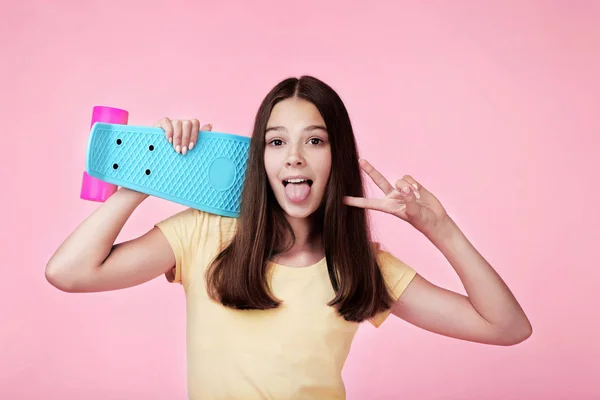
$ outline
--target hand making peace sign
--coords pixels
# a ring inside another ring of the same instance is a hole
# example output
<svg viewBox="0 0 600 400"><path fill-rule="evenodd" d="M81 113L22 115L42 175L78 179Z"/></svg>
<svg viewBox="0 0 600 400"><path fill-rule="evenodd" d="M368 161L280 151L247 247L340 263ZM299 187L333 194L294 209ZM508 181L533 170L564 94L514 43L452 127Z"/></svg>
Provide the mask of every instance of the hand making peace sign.
<svg viewBox="0 0 600 400"><path fill-rule="evenodd" d="M401 179L396 181L395 187L367 161L363 159L360 163L361 168L365 171L383 192L386 197L380 198L367 198L346 196L344 200L346 205L381 211L394 215L409 223L424 234L429 234L442 222L448 218L447 212L437 198L410 176L406 175Z"/></svg>

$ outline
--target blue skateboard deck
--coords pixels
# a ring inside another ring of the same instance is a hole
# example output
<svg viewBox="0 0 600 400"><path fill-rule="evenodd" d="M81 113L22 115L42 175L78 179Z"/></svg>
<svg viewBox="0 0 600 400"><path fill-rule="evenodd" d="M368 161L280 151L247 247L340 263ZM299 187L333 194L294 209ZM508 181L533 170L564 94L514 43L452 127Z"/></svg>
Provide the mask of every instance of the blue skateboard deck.
<svg viewBox="0 0 600 400"><path fill-rule="evenodd" d="M91 176L106 182L207 212L229 217L239 216L242 189L246 171L246 164L249 152L250 138L231 134L208 131L200 131L195 147L185 155L176 153L171 144L166 140L164 132L161 128L115 124L97 122L91 127L86 154L86 172Z"/></svg>

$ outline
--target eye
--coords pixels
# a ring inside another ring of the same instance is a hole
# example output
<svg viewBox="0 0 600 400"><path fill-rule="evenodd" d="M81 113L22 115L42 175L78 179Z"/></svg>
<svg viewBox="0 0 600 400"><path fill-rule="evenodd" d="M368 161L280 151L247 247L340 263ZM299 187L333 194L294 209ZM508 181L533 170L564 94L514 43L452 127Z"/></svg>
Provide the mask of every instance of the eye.
<svg viewBox="0 0 600 400"><path fill-rule="evenodd" d="M281 139L274 139L269 142L270 145L278 146L281 146L283 143Z"/></svg>
<svg viewBox="0 0 600 400"><path fill-rule="evenodd" d="M318 145L322 143L324 141L319 138L312 138L309 140L311 144L316 145Z"/></svg>

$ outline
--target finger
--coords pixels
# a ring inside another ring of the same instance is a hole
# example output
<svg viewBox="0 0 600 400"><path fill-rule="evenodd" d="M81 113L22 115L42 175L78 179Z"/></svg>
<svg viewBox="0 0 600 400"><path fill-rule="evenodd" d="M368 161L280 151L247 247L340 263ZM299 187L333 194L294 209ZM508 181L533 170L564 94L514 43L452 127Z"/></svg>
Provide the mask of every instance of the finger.
<svg viewBox="0 0 600 400"><path fill-rule="evenodd" d="M180 153L181 149L182 137L182 122L178 120L174 120L172 121L174 133L173 134L173 148L174 146L176 153Z"/></svg>
<svg viewBox="0 0 600 400"><path fill-rule="evenodd" d="M191 135L192 124L190 120L186 120L182 121L182 153L184 156L187 152Z"/></svg>
<svg viewBox="0 0 600 400"><path fill-rule="evenodd" d="M193 146L194 146L195 146L198 141L198 138L201 131L208 131L212 130L212 125L210 124L205 124L197 130L195 129L192 130L192 136L191 140L193 143L193 145L191 143L190 147L190 151Z"/></svg>
<svg viewBox="0 0 600 400"><path fill-rule="evenodd" d="M349 206L361 208L365 209L369 209L381 211L385 211L383 199L376 199L359 197L345 196L344 199L344 204Z"/></svg>
<svg viewBox="0 0 600 400"><path fill-rule="evenodd" d="M407 195L413 193L415 198L420 199L420 194L416 188L418 185L412 183L405 179L406 177L405 175L405 178L397 180L395 185L398 191L400 191L403 195Z"/></svg>
<svg viewBox="0 0 600 400"><path fill-rule="evenodd" d="M371 178L375 183L386 195L393 191L393 187L382 174L377 171L367 160L361 159L359 162L362 168Z"/></svg>
<svg viewBox="0 0 600 400"><path fill-rule="evenodd" d="M409 175L404 175L403 179L414 187L415 190L420 190L422 186L411 176Z"/></svg>
<svg viewBox="0 0 600 400"><path fill-rule="evenodd" d="M406 207L405 212L408 217L412 217L417 216L420 212L420 206L418 202L417 204L418 193L412 185L403 180L399 180L396 184L401 194L404 201Z"/></svg>
<svg viewBox="0 0 600 400"><path fill-rule="evenodd" d="M191 150L197 142L198 134L200 128L199 126L200 124L198 119L192 119L191 122L192 125L191 130L190 143L189 141L188 149Z"/></svg>
<svg viewBox="0 0 600 400"><path fill-rule="evenodd" d="M170 119L166 117L164 117L156 123L155 122L154 127L160 127L165 132L165 136L169 143L172 143L173 133L173 126Z"/></svg>

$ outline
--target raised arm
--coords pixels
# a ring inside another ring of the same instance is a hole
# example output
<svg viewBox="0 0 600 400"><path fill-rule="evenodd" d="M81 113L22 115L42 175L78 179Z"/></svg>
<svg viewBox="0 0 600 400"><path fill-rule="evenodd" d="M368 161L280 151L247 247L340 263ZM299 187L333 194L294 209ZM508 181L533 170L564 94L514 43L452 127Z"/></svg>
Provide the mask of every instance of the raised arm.
<svg viewBox="0 0 600 400"><path fill-rule="evenodd" d="M133 212L148 196L125 188L121 188L78 226L60 246L48 262L45 271L46 278L54 287L67 292L94 292L120 289L138 285L171 271L175 264L175 256L171 247L165 236L158 228L154 227L142 236L126 242L115 244L116 238ZM181 121L163 118L154 125L163 129L167 140L173 145L174 151L184 156L188 150L192 149L198 137L199 129L210 130L212 126L206 125L200 128L198 119Z"/></svg>
<svg viewBox="0 0 600 400"><path fill-rule="evenodd" d="M386 195L378 199L346 197L345 201L347 205L372 209L388 213L406 221L426 236L443 254L457 273L467 293L466 296L435 286L417 274L392 308L393 314L417 326L439 334L476 342L501 345L509 345L518 343L531 336L532 328L527 317L508 287L495 270L473 246L447 213L435 196L410 176L405 176L393 186L376 170L367 162L363 160L360 165Z"/></svg>

